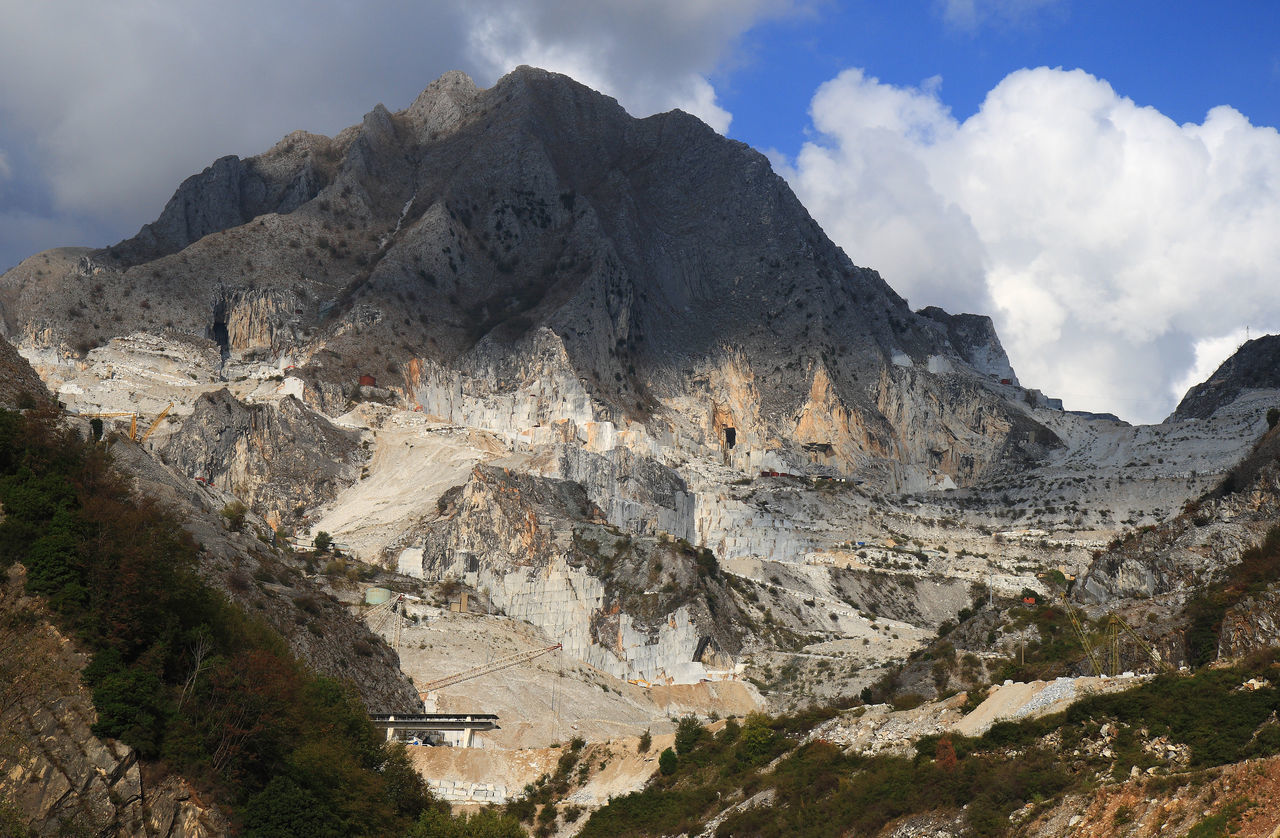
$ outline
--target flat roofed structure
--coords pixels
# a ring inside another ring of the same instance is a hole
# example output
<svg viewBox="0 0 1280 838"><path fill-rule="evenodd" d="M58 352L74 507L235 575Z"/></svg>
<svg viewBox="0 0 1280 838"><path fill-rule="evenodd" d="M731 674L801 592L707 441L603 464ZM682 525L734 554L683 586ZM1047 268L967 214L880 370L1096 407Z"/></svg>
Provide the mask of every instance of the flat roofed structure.
<svg viewBox="0 0 1280 838"><path fill-rule="evenodd" d="M386 730L387 740L416 741L425 744L458 747L475 747L475 733L499 729L498 716L494 714L460 714L434 713L430 714L370 714L370 719L374 726Z"/></svg>

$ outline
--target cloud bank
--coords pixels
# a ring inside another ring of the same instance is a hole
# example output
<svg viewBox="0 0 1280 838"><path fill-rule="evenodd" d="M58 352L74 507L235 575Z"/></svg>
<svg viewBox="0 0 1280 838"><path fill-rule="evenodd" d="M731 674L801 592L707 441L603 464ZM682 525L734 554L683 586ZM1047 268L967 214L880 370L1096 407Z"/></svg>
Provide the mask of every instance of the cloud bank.
<svg viewBox="0 0 1280 838"><path fill-rule="evenodd" d="M1280 256L1280 136L1274 128L1255 126L1228 106L1211 109L1202 123L1179 125L1152 108L1140 107L1085 71L1039 68L1013 72L991 91L976 114L961 122L941 102L936 78L914 89L886 85L855 68L821 86L810 105L816 136L784 170L801 199L855 262L875 267L914 304L990 311L1021 379L1065 399L1068 408L1111 411L1136 421L1156 421L1168 414L1185 389L1187 373L1220 362L1234 347L1233 336L1247 325L1257 334L1280 325L1280 297L1275 291Z"/></svg>

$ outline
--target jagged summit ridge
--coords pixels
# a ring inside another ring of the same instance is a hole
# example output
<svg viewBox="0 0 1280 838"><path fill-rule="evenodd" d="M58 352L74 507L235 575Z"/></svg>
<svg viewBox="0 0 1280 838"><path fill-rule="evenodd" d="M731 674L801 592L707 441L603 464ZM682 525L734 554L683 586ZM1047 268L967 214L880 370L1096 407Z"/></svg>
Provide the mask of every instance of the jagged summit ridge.
<svg viewBox="0 0 1280 838"><path fill-rule="evenodd" d="M563 381L577 380L587 399L572 417L648 426L672 410L676 435L715 451L735 432L737 468L793 468L800 464L923 488L941 475L971 483L1002 460L1034 458L1055 436L985 386L989 377L1014 378L990 325L913 312L875 271L856 266L829 240L762 155L678 111L635 120L613 100L563 76L523 66L482 91L460 72L437 79L406 109L395 114L380 105L332 139L297 131L257 158L223 158L182 184L157 220L123 243L85 256L47 253L5 275L6 315L28 344L78 354L115 336L162 329L214 342L226 361L269 360L298 368L315 406L339 412L353 380L372 369L393 376L397 396L409 406L437 398L423 389L422 371L443 370L460 385L487 390L500 370L507 391L536 372L522 360L551 352ZM557 418L543 395L529 414L548 421ZM931 405L965 402L946 419ZM66 307L92 309L92 317L67 319ZM517 432L508 418L489 423L492 429ZM814 423L815 409L836 418Z"/></svg>

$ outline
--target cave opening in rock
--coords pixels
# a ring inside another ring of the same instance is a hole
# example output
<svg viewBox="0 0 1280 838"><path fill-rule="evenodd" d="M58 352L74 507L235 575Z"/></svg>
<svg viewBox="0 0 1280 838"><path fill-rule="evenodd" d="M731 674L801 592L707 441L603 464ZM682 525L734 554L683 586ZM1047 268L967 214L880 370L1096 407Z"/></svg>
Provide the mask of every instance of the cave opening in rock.
<svg viewBox="0 0 1280 838"><path fill-rule="evenodd" d="M726 427L724 430L724 436L725 444L728 449L734 448L736 441L736 429L732 427Z"/></svg>
<svg viewBox="0 0 1280 838"><path fill-rule="evenodd" d="M227 324L227 314L225 302L219 302L214 307L212 323L210 329L210 337L219 347L222 362L225 363L229 358L229 332Z"/></svg>

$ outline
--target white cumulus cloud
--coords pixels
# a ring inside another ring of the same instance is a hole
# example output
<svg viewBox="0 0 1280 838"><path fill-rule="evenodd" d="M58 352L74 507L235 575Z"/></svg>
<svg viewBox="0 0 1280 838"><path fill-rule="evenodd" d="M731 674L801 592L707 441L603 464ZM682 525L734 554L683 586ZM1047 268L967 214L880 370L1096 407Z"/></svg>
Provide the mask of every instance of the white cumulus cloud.
<svg viewBox="0 0 1280 838"><path fill-rule="evenodd" d="M1280 252L1280 136L1274 128L1255 126L1231 107L1214 108L1201 123L1177 124L1153 108L1139 106L1087 72L1040 68L1013 72L989 93L977 114L959 122L942 104L936 79L917 88L892 87L852 69L820 87L811 104L817 138L804 146L787 173L802 200L855 261L875 267L916 306L938 304L951 309L990 310L1022 381L1063 397L1068 407L1111 411L1135 420L1156 421L1173 409L1172 393L1195 363L1197 342L1231 333L1246 323L1280 323L1280 295L1274 294Z"/></svg>
<svg viewBox="0 0 1280 838"><path fill-rule="evenodd" d="M640 117L678 107L697 116L723 134L728 128L732 116L718 104L709 75L718 68L740 35L764 17L789 13L798 5L790 0L645 0L623 3L601 3L596 0L561 0L539 3L522 3L509 0L475 0L470 6L470 46L473 54L492 75L523 63L564 73L587 85L615 97L630 112Z"/></svg>

